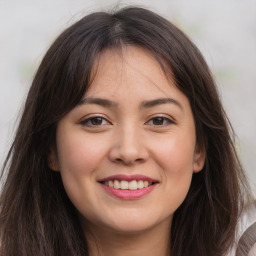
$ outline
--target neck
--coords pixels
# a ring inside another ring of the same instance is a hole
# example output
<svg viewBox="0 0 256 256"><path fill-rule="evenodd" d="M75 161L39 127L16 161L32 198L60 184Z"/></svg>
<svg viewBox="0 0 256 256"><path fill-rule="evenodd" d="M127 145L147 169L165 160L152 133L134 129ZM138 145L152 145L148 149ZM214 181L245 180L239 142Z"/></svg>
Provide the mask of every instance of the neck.
<svg viewBox="0 0 256 256"><path fill-rule="evenodd" d="M128 233L118 232L103 228L94 226L89 229L91 230L90 234L86 234L87 241L89 246L90 256L136 256L140 255L155 256L155 255L162 256L170 256L170 220L164 221L156 226L144 231Z"/></svg>

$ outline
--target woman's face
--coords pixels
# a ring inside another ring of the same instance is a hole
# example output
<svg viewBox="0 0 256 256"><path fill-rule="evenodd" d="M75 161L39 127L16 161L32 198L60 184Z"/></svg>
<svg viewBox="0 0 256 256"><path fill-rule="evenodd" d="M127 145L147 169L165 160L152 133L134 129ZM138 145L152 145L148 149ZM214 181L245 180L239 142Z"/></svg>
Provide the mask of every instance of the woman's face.
<svg viewBox="0 0 256 256"><path fill-rule="evenodd" d="M72 202L86 222L95 226L120 232L139 232L166 223L171 224L173 214L186 197L191 182L192 174L201 170L204 163L204 153L196 146L195 126L192 113L188 99L173 83L166 79L158 63L147 50L135 47L125 47L122 54L109 50L105 50L95 68L96 72L92 85L79 104L72 110L58 123L56 137L57 150L50 153L49 164L55 162L54 170L60 172L66 192Z"/></svg>

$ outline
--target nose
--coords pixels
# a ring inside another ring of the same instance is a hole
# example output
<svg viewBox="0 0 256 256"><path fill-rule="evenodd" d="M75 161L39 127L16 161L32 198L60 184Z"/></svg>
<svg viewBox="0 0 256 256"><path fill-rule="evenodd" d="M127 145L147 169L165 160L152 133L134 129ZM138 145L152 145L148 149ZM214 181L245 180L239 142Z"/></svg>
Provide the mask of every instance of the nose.
<svg viewBox="0 0 256 256"><path fill-rule="evenodd" d="M130 126L125 128L121 129L115 133L113 140L113 142L109 155L110 160L116 163L128 165L132 165L141 163L145 162L148 158L149 154L147 149L146 146L146 142L143 135L136 130L136 128Z"/></svg>

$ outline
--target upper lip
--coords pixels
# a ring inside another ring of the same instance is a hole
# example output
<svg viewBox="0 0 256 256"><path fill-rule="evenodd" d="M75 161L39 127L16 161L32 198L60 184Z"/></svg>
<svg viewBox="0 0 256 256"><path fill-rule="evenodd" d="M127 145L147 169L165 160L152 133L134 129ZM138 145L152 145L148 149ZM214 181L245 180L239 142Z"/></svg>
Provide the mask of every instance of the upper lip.
<svg viewBox="0 0 256 256"><path fill-rule="evenodd" d="M100 182L102 182L112 180L122 180L129 181L136 180L140 180L152 182L159 182L159 181L150 177L143 175L138 174L132 175L126 175L120 174L118 175L114 175L103 178L98 180Z"/></svg>

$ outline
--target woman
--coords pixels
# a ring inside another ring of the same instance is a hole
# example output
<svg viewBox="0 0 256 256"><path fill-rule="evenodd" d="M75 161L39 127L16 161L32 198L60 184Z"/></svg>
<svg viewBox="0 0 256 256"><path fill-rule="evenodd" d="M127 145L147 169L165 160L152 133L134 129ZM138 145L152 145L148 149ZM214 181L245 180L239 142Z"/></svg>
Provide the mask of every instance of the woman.
<svg viewBox="0 0 256 256"><path fill-rule="evenodd" d="M52 45L42 60L30 89L15 140L6 161L5 168L8 172L1 199L1 255L45 255L171 255L180 256L191 255L226 255L234 241L237 222L247 189L247 184L232 141L232 130L221 104L213 78L200 52L188 38L175 26L156 14L144 9L129 7L113 13L94 13L85 17L63 32Z"/></svg>

